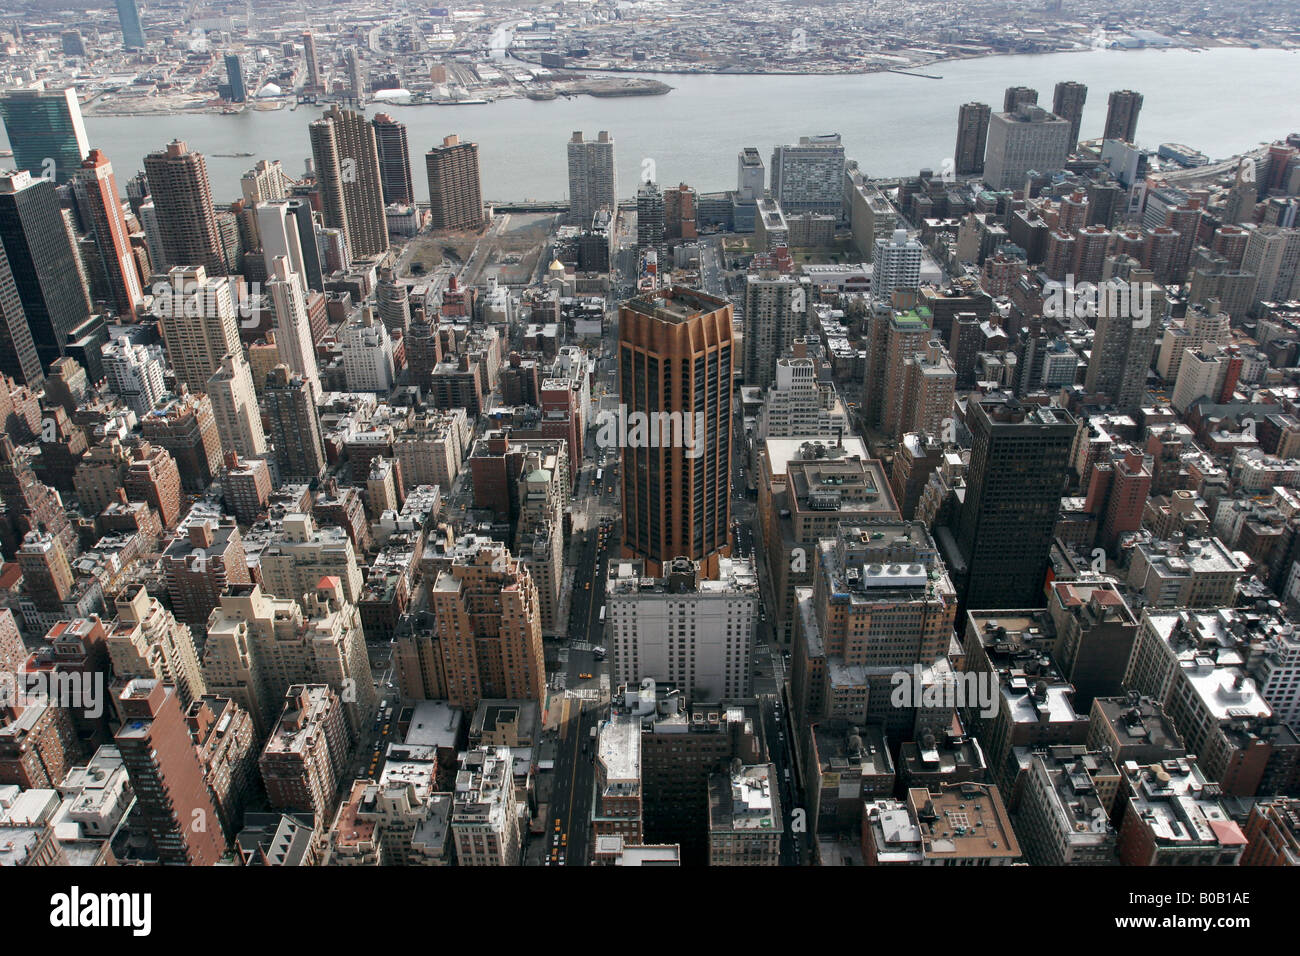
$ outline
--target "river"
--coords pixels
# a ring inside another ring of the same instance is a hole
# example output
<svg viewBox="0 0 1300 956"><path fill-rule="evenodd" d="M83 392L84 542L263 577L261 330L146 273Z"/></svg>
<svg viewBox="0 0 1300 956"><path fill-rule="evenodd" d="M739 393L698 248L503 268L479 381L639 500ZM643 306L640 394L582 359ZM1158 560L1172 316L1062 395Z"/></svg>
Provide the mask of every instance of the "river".
<svg viewBox="0 0 1300 956"><path fill-rule="evenodd" d="M931 64L921 72L943 75L939 80L894 74L787 76L662 75L675 89L665 96L613 98L578 97L548 101L508 99L485 105L409 107L370 105L368 114L387 110L408 126L418 196L428 197L421 154L451 132L479 143L484 197L490 200L561 199L567 197L566 142L574 130L610 130L616 141L620 195L630 197L648 159L661 185L686 182L702 192L736 188L736 154L743 146L758 146L766 164L773 144L796 141L799 135L840 132L848 154L872 176L906 175L923 167L940 168L953 151L958 106L974 99L1000 108L1005 87L1023 84L1038 89L1040 104L1050 107L1055 82L1076 79L1090 88L1080 133L1085 139L1101 134L1109 90L1131 88L1145 95L1137 136L1144 147L1179 141L1220 159L1300 129L1300 51L1227 49L1112 51L1108 50L986 58ZM291 175L299 175L310 152L306 126L318 111L306 106L294 111L131 117L86 117L91 144L106 150L120 183L141 167L141 157L177 136L206 154L215 199L225 201L239 197L239 176L259 158L281 159ZM213 153L253 152L253 157L221 158Z"/></svg>

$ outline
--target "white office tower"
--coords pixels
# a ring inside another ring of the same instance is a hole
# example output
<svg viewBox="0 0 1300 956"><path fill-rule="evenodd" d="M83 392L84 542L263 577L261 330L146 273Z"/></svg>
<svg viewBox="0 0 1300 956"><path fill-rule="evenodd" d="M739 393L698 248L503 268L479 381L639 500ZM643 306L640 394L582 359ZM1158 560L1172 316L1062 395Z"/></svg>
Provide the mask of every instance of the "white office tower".
<svg viewBox="0 0 1300 956"><path fill-rule="evenodd" d="M350 321L344 333L342 345L346 383L349 391L360 392L375 392L385 395L392 390L395 377L392 341L386 328L382 322L377 321L369 305L362 307L360 314Z"/></svg>
<svg viewBox="0 0 1300 956"><path fill-rule="evenodd" d="M746 147L738 153L737 198L743 202L753 202L762 197L765 189L765 168L758 150L753 147Z"/></svg>
<svg viewBox="0 0 1300 956"><path fill-rule="evenodd" d="M1242 270L1257 277L1251 308L1258 308L1259 303L1269 301L1279 302L1300 297L1300 230L1270 226L1250 227L1250 235L1243 255Z"/></svg>
<svg viewBox="0 0 1300 956"><path fill-rule="evenodd" d="M809 324L808 316L814 299L810 278L765 271L746 275L743 323L743 383L765 389L773 382L775 357L781 356L799 339L808 334Z"/></svg>
<svg viewBox="0 0 1300 956"><path fill-rule="evenodd" d="M179 381L195 393L205 391L208 380L220 366L222 358L228 353L242 350L235 304L230 277L209 277L202 265L173 267L168 273L169 283L155 289L152 311L158 322L168 357Z"/></svg>
<svg viewBox="0 0 1300 956"><path fill-rule="evenodd" d="M918 290L922 257L922 246L918 240L908 238L906 229L895 229L891 238L875 240L871 289L873 302L888 304L895 290Z"/></svg>
<svg viewBox="0 0 1300 956"><path fill-rule="evenodd" d="M749 650L758 610L759 584L752 560L720 558L718 580L701 579L697 563L680 557L667 564L664 579L645 577L642 560L612 561L607 586L607 645L613 662L611 684L634 686L647 677L680 688L689 700L710 700L749 696L751 689Z"/></svg>
<svg viewBox="0 0 1300 956"><path fill-rule="evenodd" d="M274 314L276 344L282 362L309 384L314 402L321 397L321 388L312 335L306 305L304 287L298 275L292 271L289 258L279 255L271 261L272 270L266 285Z"/></svg>
<svg viewBox="0 0 1300 956"><path fill-rule="evenodd" d="M250 366L241 351L224 355L220 367L207 384L207 391L211 402L223 452L234 451L244 458L265 458L267 447Z"/></svg>
<svg viewBox="0 0 1300 956"><path fill-rule="evenodd" d="M286 200L260 202L255 208L255 218L268 276L275 276L275 258L283 257L288 260L289 270L297 276L304 293L307 289L306 266L298 226Z"/></svg>
<svg viewBox="0 0 1300 956"><path fill-rule="evenodd" d="M163 250L161 234L155 204L151 200L142 204L139 209L139 219L144 232L149 253L150 263L155 274L165 272L172 266L168 261Z"/></svg>
<svg viewBox="0 0 1300 956"><path fill-rule="evenodd" d="M123 337L106 343L102 348L102 367L110 390L141 418L156 407L165 392L164 377L165 360L161 347L135 344Z"/></svg>

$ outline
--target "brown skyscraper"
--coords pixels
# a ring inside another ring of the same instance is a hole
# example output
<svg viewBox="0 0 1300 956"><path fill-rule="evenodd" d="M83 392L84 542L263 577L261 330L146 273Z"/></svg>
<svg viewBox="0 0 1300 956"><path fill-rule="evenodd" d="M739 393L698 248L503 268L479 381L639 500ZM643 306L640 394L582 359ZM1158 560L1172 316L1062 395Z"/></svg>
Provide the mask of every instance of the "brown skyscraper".
<svg viewBox="0 0 1300 956"><path fill-rule="evenodd" d="M406 126L384 112L375 116L371 122L375 131L383 198L386 204L399 203L405 205L414 205L415 201L410 164Z"/></svg>
<svg viewBox="0 0 1300 956"><path fill-rule="evenodd" d="M1087 94L1087 85L1073 81L1062 81L1055 85L1052 113L1069 121L1071 126L1070 150L1073 151L1077 146L1080 130L1082 115Z"/></svg>
<svg viewBox="0 0 1300 956"><path fill-rule="evenodd" d="M1036 105L1038 101L1038 94L1036 90L1026 87L1018 86L1005 89L1003 112L1008 113L1015 112L1019 105Z"/></svg>
<svg viewBox="0 0 1300 956"><path fill-rule="evenodd" d="M731 432L730 393L733 374L732 307L728 301L682 287L675 287L652 298L633 299L620 308L620 392L625 416L602 423L597 442L622 449L622 501L624 532L623 556L645 558L648 575L659 576L674 557L684 556L699 562L706 577L717 577L717 558L729 555Z"/></svg>
<svg viewBox="0 0 1300 956"><path fill-rule="evenodd" d="M1130 143L1134 142L1138 117L1143 101L1142 95L1130 89L1110 92L1108 109L1103 139L1115 139Z"/></svg>
<svg viewBox="0 0 1300 956"><path fill-rule="evenodd" d="M215 865L227 851L218 813L207 788L201 766L174 689L155 679L137 678L128 682L117 703L123 722L114 740L126 767L139 810L162 863L182 865Z"/></svg>
<svg viewBox="0 0 1300 956"><path fill-rule="evenodd" d="M210 276L221 276L229 273L204 158L201 153L191 152L185 142L176 139L163 150L144 156L145 171L155 208L164 258L173 265L191 266L202 265Z"/></svg>
<svg viewBox="0 0 1300 956"><path fill-rule="evenodd" d="M381 255L388 249L389 243L375 129L362 113L340 109L336 104L321 119L310 123L309 131L325 226L341 229L351 254L360 258Z"/></svg>
<svg viewBox="0 0 1300 956"><path fill-rule="evenodd" d="M426 153L426 166L430 196L431 222L433 229L477 229L483 223L483 206L481 192L477 143L461 142L456 134L444 138L442 146L435 146Z"/></svg>

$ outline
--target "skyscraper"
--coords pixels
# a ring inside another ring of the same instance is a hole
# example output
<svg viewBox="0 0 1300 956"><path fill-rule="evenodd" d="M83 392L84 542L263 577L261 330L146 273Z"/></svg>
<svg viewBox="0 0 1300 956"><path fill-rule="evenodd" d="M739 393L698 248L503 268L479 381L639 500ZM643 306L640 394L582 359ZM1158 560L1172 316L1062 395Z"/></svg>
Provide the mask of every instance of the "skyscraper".
<svg viewBox="0 0 1300 956"><path fill-rule="evenodd" d="M637 194L637 246L642 249L657 249L663 246L665 237L665 201L662 193L655 183L648 180L640 184Z"/></svg>
<svg viewBox="0 0 1300 956"><path fill-rule="evenodd" d="M1015 401L992 397L970 402L966 423L974 436L965 497L955 535L961 559L948 564L961 568L959 594L967 609L1042 607L1049 556L1067 473L1069 454L1077 428L1075 420L1065 410L1048 406L1024 406Z"/></svg>
<svg viewBox="0 0 1300 956"><path fill-rule="evenodd" d="M385 113L379 113L371 121L375 131L380 170L381 185L385 204L415 205L415 196L413 186L406 126Z"/></svg>
<svg viewBox="0 0 1300 956"><path fill-rule="evenodd" d="M771 193L786 214L814 213L839 216L843 209L845 153L839 133L800 137L798 144L775 146L771 161Z"/></svg>
<svg viewBox="0 0 1300 956"><path fill-rule="evenodd" d="M247 101L247 96L243 73L242 58L237 54L231 53L224 56L224 61L229 89L229 101L233 103L243 103Z"/></svg>
<svg viewBox="0 0 1300 956"><path fill-rule="evenodd" d="M271 262L270 276L267 282L267 290L271 300L275 326L275 340L282 362L309 385L314 400L320 397L321 390L312 334L300 277L292 271L288 257L278 256Z"/></svg>
<svg viewBox="0 0 1300 956"><path fill-rule="evenodd" d="M134 678L128 682L116 705L123 722L114 739L130 779L140 818L147 828L162 864L215 865L227 850L216 808L205 782L203 770L178 701L176 690L153 678Z"/></svg>
<svg viewBox="0 0 1300 956"><path fill-rule="evenodd" d="M63 89L20 89L7 91L0 98L0 112L13 153L13 168L26 171L34 178L51 178L58 184L66 184L79 169L88 152L88 141L75 88Z"/></svg>
<svg viewBox="0 0 1300 956"><path fill-rule="evenodd" d="M210 276L224 276L229 272L203 154L191 151L183 141L175 140L162 150L144 156L144 165L156 214L163 257L172 266L202 266Z"/></svg>
<svg viewBox="0 0 1300 956"><path fill-rule="evenodd" d="M617 212L617 180L613 137L606 131L601 130L596 141L584 141L582 131L575 131L567 147L569 186L569 223L590 226L596 210L607 207L613 214Z"/></svg>
<svg viewBox="0 0 1300 956"><path fill-rule="evenodd" d="M954 159L955 172L960 175L981 173L984 168L984 159L991 108L987 103L971 102L962 105L959 110L958 131Z"/></svg>
<svg viewBox="0 0 1300 956"><path fill-rule="evenodd" d="M274 260L280 256L288 259L290 270L298 276L306 289L320 291L324 289L322 268L311 207L306 200L294 198L260 203L255 208L257 227L261 241L267 277L275 275Z"/></svg>
<svg viewBox="0 0 1300 956"><path fill-rule="evenodd" d="M91 305L81 277L80 267L54 183L45 179L33 179L25 170L0 176L0 236L36 352L44 371L63 354L66 345L91 314Z"/></svg>
<svg viewBox="0 0 1300 956"><path fill-rule="evenodd" d="M233 352L242 352L236 311L230 278L223 276L209 276L203 266L187 267L176 266L168 272L168 284L155 290L154 310L166 350L178 381L196 393L206 391L208 381L221 365L223 356Z"/></svg>
<svg viewBox="0 0 1300 956"><path fill-rule="evenodd" d="M1069 152L1070 123L1036 106L1022 105L1013 112L996 113L991 115L985 160L984 181L995 190L1024 188L1027 171L1049 173L1063 168Z"/></svg>
<svg viewBox="0 0 1300 956"><path fill-rule="evenodd" d="M1142 95L1132 90L1111 91L1108 102L1108 109L1104 131L1104 139L1120 140L1129 143L1134 143L1138 118L1143 101Z"/></svg>
<svg viewBox="0 0 1300 956"><path fill-rule="evenodd" d="M766 389L774 382L777 357L785 355L795 340L808 334L808 312L811 302L811 283L809 278L771 272L750 273L746 278L744 306L743 383Z"/></svg>
<svg viewBox="0 0 1300 956"><path fill-rule="evenodd" d="M143 50L145 46L145 37L138 10L136 0L116 0L118 16L123 35L124 49L129 50Z"/></svg>
<svg viewBox="0 0 1300 956"><path fill-rule="evenodd" d="M341 109L335 104L324 117L310 124L309 130L325 225L342 230L350 255L361 258L381 255L388 250L389 241L374 128L361 113Z"/></svg>
<svg viewBox="0 0 1300 956"><path fill-rule="evenodd" d="M477 143L461 142L459 136L454 134L445 137L441 146L435 146L426 153L426 168L430 198L431 224L434 229L455 230L476 230L483 224L483 208L480 180Z"/></svg>
<svg viewBox="0 0 1300 956"><path fill-rule="evenodd" d="M895 229L891 239L880 238L875 241L874 248L871 292L874 302L889 304L894 290L915 290L919 287L922 250L919 240L909 239L906 229Z"/></svg>
<svg viewBox="0 0 1300 956"><path fill-rule="evenodd" d="M10 264L4 249L0 244L0 372L14 379L17 383L26 385L34 389L41 384L44 374Z"/></svg>
<svg viewBox="0 0 1300 956"><path fill-rule="evenodd" d="M265 456L267 450L258 403L249 366L241 350L223 355L220 366L207 383L206 390L210 399L223 451L234 451L243 457L253 458Z"/></svg>
<svg viewBox="0 0 1300 956"><path fill-rule="evenodd" d="M281 364L269 374L263 391L280 482L310 482L319 479L325 472L326 460L318 414L310 384Z"/></svg>
<svg viewBox="0 0 1300 956"><path fill-rule="evenodd" d="M80 175L90 216L90 226L109 285L114 295L114 305L119 315L130 317L143 302L143 290L111 164L101 150L93 149L83 163Z"/></svg>
<svg viewBox="0 0 1300 956"><path fill-rule="evenodd" d="M312 91L322 89L322 85L318 58L313 34L309 30L302 35L304 50L304 57L307 73L305 88Z"/></svg>
<svg viewBox="0 0 1300 956"><path fill-rule="evenodd" d="M1138 409L1145 395L1146 378L1156 337L1160 330L1162 316L1153 308L1154 314L1133 317L1136 293L1128 297L1129 308L1118 307L1123 297L1119 294L1107 294L1112 287L1126 292L1131 289L1150 288L1154 284L1152 274L1144 270L1133 270L1126 280L1113 279L1104 284L1098 296L1099 313L1095 319L1095 336L1084 387L1089 394L1104 394L1125 413Z"/></svg>
<svg viewBox="0 0 1300 956"><path fill-rule="evenodd" d="M1054 92L1052 113L1070 122L1070 151L1074 150L1078 144L1082 115L1087 94L1087 85L1073 81L1063 81L1056 84Z"/></svg>
<svg viewBox="0 0 1300 956"><path fill-rule="evenodd" d="M675 557L686 557L699 563L705 577L716 578L719 558L729 555L731 435L730 392L733 373L732 307L728 301L679 286L652 298L634 299L620 307L619 333L620 395L629 417L638 412L649 424L638 432L633 426L616 442L622 449L622 506L624 534L623 556L645 558L647 573L657 577Z"/></svg>
<svg viewBox="0 0 1300 956"><path fill-rule="evenodd" d="M1020 105L1036 105L1038 101L1038 92L1034 89L1021 86L1005 88L1003 112L1015 112Z"/></svg>

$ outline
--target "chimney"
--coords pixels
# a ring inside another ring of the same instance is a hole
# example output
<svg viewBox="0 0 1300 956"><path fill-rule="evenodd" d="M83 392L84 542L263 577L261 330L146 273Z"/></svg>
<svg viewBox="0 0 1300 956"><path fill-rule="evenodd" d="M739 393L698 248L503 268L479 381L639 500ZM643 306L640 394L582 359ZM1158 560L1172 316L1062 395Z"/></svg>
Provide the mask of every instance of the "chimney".
<svg viewBox="0 0 1300 956"><path fill-rule="evenodd" d="M194 546L206 549L211 546L214 539L214 522L209 517L190 524L188 531L188 539Z"/></svg>

